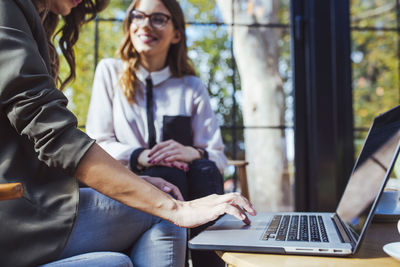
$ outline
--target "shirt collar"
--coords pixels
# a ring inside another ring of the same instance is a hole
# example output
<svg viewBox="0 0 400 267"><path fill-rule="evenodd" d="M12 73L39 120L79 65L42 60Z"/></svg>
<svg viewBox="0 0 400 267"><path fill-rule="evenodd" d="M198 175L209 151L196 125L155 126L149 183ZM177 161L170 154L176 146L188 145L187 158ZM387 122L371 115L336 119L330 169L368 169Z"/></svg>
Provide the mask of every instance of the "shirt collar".
<svg viewBox="0 0 400 267"><path fill-rule="evenodd" d="M146 84L146 79L150 76L152 80L153 84L153 85L157 85L168 79L171 75L171 72L169 66L168 66L163 69L159 71L149 73L145 68L140 65L136 73L138 79L145 84Z"/></svg>

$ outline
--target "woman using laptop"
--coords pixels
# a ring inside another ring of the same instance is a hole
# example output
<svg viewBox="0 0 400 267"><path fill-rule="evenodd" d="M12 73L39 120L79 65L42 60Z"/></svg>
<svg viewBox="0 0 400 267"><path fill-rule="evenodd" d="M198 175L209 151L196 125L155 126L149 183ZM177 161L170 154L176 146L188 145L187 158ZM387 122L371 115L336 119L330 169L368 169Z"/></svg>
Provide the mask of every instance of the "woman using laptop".
<svg viewBox="0 0 400 267"><path fill-rule="evenodd" d="M183 266L183 255L178 250L184 248L185 232L175 226L194 227L216 219L220 214L229 213L248 223L244 210L255 213L248 201L238 194L215 195L185 203L175 186L159 178L143 180L111 157L90 138L77 128L77 119L67 108L67 99L58 88L65 88L66 81L59 83L59 63L58 52L52 43L59 19L64 21L60 34L60 47L70 66L71 72L70 78L75 76L75 61L73 47L79 35L79 27L104 8L108 1L104 0L0 0L0 183L21 182L25 188L24 197L0 203L0 260L2 266L36 266L64 258L64 266L129 266L133 263L137 266L172 266ZM112 251L99 261L87 263L101 251ZM155 250L160 252L157 256L170 254L166 262L150 253ZM129 258L116 252L132 247ZM166 247L156 245L164 236L168 236ZM91 188L79 191L78 180ZM68 257L75 257L92 251L90 255L68 261ZM160 239L155 239L151 229L155 229L154 234Z"/></svg>

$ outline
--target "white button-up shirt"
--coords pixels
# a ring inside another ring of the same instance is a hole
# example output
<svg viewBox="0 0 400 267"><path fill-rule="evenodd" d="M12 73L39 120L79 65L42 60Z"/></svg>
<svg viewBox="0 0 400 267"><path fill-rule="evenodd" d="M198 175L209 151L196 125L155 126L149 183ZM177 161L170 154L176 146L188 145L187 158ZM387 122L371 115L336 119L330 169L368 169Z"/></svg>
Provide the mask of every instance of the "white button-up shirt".
<svg viewBox="0 0 400 267"><path fill-rule="evenodd" d="M166 141L163 138L164 116L179 116L190 117L190 124L193 146L206 149L210 160L213 160L221 172L226 166L227 161L223 152L224 147L219 126L214 113L211 109L209 95L203 83L198 77L189 75L178 78L172 76L168 66L160 71L150 73L141 66L136 74L139 81L141 92L134 103L129 103L122 91L119 84L119 79L123 64L122 60L112 59L104 59L98 64L95 74L86 127L87 134L96 140L98 144L112 156L123 164L128 166L131 153L138 148L148 148L148 133L146 107L146 78L151 76L153 83L153 104L154 124L156 132L156 142Z"/></svg>

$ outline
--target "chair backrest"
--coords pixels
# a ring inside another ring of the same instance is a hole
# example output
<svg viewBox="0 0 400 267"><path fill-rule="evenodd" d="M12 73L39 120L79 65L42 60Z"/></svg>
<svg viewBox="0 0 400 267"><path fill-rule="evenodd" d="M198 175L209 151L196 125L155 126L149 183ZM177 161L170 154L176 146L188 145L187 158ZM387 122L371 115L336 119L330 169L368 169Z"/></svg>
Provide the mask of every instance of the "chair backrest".
<svg viewBox="0 0 400 267"><path fill-rule="evenodd" d="M24 192L24 188L22 184L20 183L11 183L7 184L0 184L0 201L14 199L22 197L22 196Z"/></svg>

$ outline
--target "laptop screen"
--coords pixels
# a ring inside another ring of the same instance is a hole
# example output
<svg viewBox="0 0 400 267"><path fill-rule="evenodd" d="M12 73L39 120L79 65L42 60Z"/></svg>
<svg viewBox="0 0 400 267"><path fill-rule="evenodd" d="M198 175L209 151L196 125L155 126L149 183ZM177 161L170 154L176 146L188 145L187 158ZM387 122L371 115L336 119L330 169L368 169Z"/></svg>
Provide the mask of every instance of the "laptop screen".
<svg viewBox="0 0 400 267"><path fill-rule="evenodd" d="M380 192L385 183L386 177L390 174L393 163L397 156L400 137L400 106L399 106L375 118L369 132L347 185L336 211L339 216L349 227L352 231L355 238L359 238L365 226L375 200Z"/></svg>

